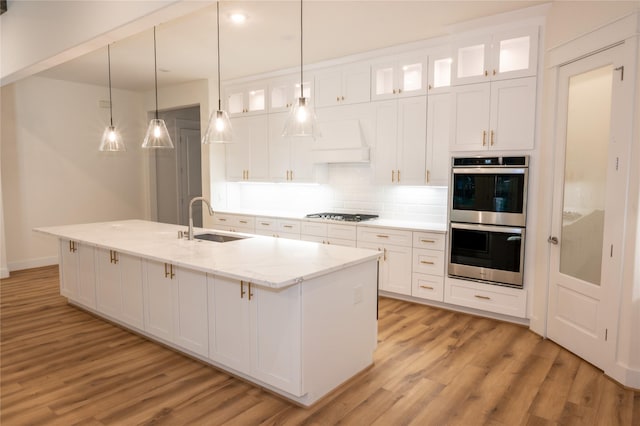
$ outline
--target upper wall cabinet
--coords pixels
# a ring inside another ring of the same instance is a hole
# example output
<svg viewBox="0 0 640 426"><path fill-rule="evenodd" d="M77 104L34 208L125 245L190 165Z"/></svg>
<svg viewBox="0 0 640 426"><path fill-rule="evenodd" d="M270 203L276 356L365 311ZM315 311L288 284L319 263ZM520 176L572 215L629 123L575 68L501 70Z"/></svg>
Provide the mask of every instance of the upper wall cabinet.
<svg viewBox="0 0 640 426"><path fill-rule="evenodd" d="M225 145L226 157L226 178L230 181L264 181L268 179L268 116L264 114L259 116L249 117L239 117L232 120L235 136L235 142Z"/></svg>
<svg viewBox="0 0 640 426"><path fill-rule="evenodd" d="M538 26L496 33L486 36L478 36L462 39L454 43L453 50L453 63L452 84L456 85L495 80L531 76L536 75L538 50Z"/></svg>
<svg viewBox="0 0 640 426"><path fill-rule="evenodd" d="M269 114L269 140L268 142L269 180L273 182L280 182L284 181L293 182L314 182L314 171L313 154L312 150L313 146L313 141L311 137L284 137L282 134L288 114L287 113Z"/></svg>
<svg viewBox="0 0 640 426"><path fill-rule="evenodd" d="M263 81L258 81L240 85L229 86L225 88L225 97L227 104L227 110L230 116L237 116L266 113L267 109L267 83Z"/></svg>
<svg viewBox="0 0 640 426"><path fill-rule="evenodd" d="M367 63L356 63L316 72L315 77L315 94L316 96L315 107L323 107L359 103L370 101L370 65Z"/></svg>
<svg viewBox="0 0 640 426"><path fill-rule="evenodd" d="M268 86L269 90L269 112L284 112L290 110L296 99L301 98L301 87L299 74L277 79L270 81ZM313 78L305 76L303 87L304 92L303 96L308 99L313 103L314 99L313 88Z"/></svg>
<svg viewBox="0 0 640 426"><path fill-rule="evenodd" d="M372 99L378 100L427 94L427 54L417 54L417 55L392 57L376 63L372 67L372 85L371 89Z"/></svg>
<svg viewBox="0 0 640 426"><path fill-rule="evenodd" d="M451 87L452 65L452 56L450 50L443 50L443 51L435 53L429 55L428 66L428 82L427 87L429 94L449 92Z"/></svg>

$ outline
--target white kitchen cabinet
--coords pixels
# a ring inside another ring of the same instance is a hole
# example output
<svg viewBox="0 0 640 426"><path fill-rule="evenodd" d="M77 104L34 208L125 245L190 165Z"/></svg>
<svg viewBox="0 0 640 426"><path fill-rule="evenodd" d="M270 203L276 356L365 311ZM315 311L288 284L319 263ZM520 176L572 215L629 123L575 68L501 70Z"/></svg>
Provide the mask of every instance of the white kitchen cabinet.
<svg viewBox="0 0 640 426"><path fill-rule="evenodd" d="M355 63L319 71L315 73L315 94L316 98L315 107L323 107L368 102L371 100L370 87L370 67L369 63Z"/></svg>
<svg viewBox="0 0 640 426"><path fill-rule="evenodd" d="M248 115L262 114L267 112L267 81L256 81L249 83L240 85L226 86L224 89L227 111L230 117Z"/></svg>
<svg viewBox="0 0 640 426"><path fill-rule="evenodd" d="M207 356L208 352L207 278L205 273L179 268L172 264L146 260L145 265L144 295L145 307L145 332L203 356Z"/></svg>
<svg viewBox="0 0 640 426"><path fill-rule="evenodd" d="M300 239L325 244L331 244L349 247L356 247L356 242L357 234L355 225L347 224L324 223L303 221L301 224L301 235Z"/></svg>
<svg viewBox="0 0 640 426"><path fill-rule="evenodd" d="M379 261L379 286L380 290L406 295L412 295L412 231L407 231L358 226L357 247L377 250L383 253Z"/></svg>
<svg viewBox="0 0 640 426"><path fill-rule="evenodd" d="M96 249L96 287L97 299L96 310L113 318L121 320L127 324L140 330L144 328L143 312L142 263L140 258L121 253L113 250L101 249Z"/></svg>
<svg viewBox="0 0 640 426"><path fill-rule="evenodd" d="M451 277L446 277L445 284L444 301L451 304L473 308L512 316L522 318L526 318L527 294L527 290L506 287L459 279Z"/></svg>
<svg viewBox="0 0 640 426"><path fill-rule="evenodd" d="M301 225L299 220L282 218L260 217L256 217L256 234L280 238L296 239L299 240L300 238Z"/></svg>
<svg viewBox="0 0 640 426"><path fill-rule="evenodd" d="M449 147L450 127L451 105L451 97L449 93L441 93L428 96L427 105L426 170L426 182L428 185L441 186L448 186L450 175L449 176L450 164Z"/></svg>
<svg viewBox="0 0 640 426"><path fill-rule="evenodd" d="M72 240L60 239L60 291L62 295L75 302L83 305L89 308L95 308L96 304L95 285L95 269L94 248L77 242Z"/></svg>
<svg viewBox="0 0 640 426"><path fill-rule="evenodd" d="M209 318L209 356L213 361L221 363L273 386L297 396L302 396L301 363L301 289L299 284L282 289L270 289L252 285L251 283L215 276L208 279L208 296L212 314Z"/></svg>
<svg viewBox="0 0 640 426"><path fill-rule="evenodd" d="M426 53L417 53L410 55L400 55L389 58L385 58L378 62L372 64L372 79L371 96L372 100L380 100L411 96L426 95L427 91L427 75L428 61Z"/></svg>
<svg viewBox="0 0 640 426"><path fill-rule="evenodd" d="M374 153L375 169L375 181L378 183L416 185L425 184L426 150L427 96L418 96L403 99L375 102L373 103L376 120L376 140Z"/></svg>
<svg viewBox="0 0 640 426"><path fill-rule="evenodd" d="M535 133L536 77L523 78L452 87L451 128L450 151L505 150L517 150L534 149Z"/></svg>
<svg viewBox="0 0 640 426"><path fill-rule="evenodd" d="M225 144L226 160L226 179L232 181L263 181L268 179L268 119L267 115L261 115L257 116L235 118L231 120L235 135L234 143Z"/></svg>
<svg viewBox="0 0 640 426"><path fill-rule="evenodd" d="M288 113L269 114L269 147L268 151L269 167L269 180L277 182L281 181L292 182L313 182L315 178L314 171L313 150L313 139L310 137L284 137L282 134Z"/></svg>
<svg viewBox="0 0 640 426"><path fill-rule="evenodd" d="M538 26L533 26L497 32L483 36L464 37L454 42L453 51L453 85L457 85L481 82L485 81L524 77L536 75L537 69L538 41Z"/></svg>
<svg viewBox="0 0 640 426"><path fill-rule="evenodd" d="M255 218L254 216L215 212L213 217L214 229L226 231L234 232L255 233Z"/></svg>
<svg viewBox="0 0 640 426"><path fill-rule="evenodd" d="M270 80L268 84L269 90L269 113L282 112L286 112L290 110L296 100L301 97L301 93L300 74L296 74L285 77ZM313 105L314 100L313 89L313 78L306 75L303 76L305 77L303 86L304 92L303 96Z"/></svg>
<svg viewBox="0 0 640 426"><path fill-rule="evenodd" d="M450 91L452 70L452 57L451 52L447 49L443 49L443 50L429 54L428 63L428 80L427 87L429 95Z"/></svg>

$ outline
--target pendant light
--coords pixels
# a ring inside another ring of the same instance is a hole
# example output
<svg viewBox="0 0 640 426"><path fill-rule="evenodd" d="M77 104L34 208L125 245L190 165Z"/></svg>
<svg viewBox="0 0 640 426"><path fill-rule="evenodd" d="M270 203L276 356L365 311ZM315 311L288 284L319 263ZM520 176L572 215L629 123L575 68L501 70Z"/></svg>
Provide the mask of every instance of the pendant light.
<svg viewBox="0 0 640 426"><path fill-rule="evenodd" d="M287 119L283 133L284 137L299 136L310 136L314 138L321 136L318 126L315 113L309 99L304 97L303 62L303 9L301 0L300 3L300 91L300 97L296 99Z"/></svg>
<svg viewBox="0 0 640 426"><path fill-rule="evenodd" d="M164 120L159 118L158 113L158 96L157 73L157 63L156 40L156 28L154 25L154 65L155 87L155 118L150 121L142 146L142 148L175 148L172 142Z"/></svg>
<svg viewBox="0 0 640 426"><path fill-rule="evenodd" d="M99 151L110 152L126 151L125 146L113 123L112 102L111 66L110 63L110 45L108 45L108 73L109 95L110 123L106 128L102 136L101 142L99 146Z"/></svg>
<svg viewBox="0 0 640 426"><path fill-rule="evenodd" d="M220 34L219 11L219 2L216 2L217 34L217 72L218 94L218 109L210 114L210 116L206 130L202 139L202 144L221 143L228 143L233 142L233 133L232 126L226 111L222 110L221 105L221 90L220 59Z"/></svg>

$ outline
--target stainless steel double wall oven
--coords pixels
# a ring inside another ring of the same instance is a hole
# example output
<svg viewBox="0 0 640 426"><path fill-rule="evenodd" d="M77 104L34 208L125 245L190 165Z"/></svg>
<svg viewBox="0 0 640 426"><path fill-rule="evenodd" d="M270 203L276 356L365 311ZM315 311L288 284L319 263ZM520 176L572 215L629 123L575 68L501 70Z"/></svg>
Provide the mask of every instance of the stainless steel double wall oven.
<svg viewBox="0 0 640 426"><path fill-rule="evenodd" d="M477 157L453 158L451 184L448 265L448 275L453 276L521 288L523 284L523 277L528 177L528 155L517 157Z"/></svg>

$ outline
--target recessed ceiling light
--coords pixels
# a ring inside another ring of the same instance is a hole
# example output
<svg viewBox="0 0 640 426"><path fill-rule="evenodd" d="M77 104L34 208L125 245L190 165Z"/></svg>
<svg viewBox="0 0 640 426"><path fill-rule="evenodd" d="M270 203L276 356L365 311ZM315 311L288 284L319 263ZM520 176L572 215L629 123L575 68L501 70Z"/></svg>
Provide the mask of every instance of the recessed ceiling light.
<svg viewBox="0 0 640 426"><path fill-rule="evenodd" d="M235 12L230 15L230 18L232 22L236 24L240 24L244 23L247 19L247 15L241 12Z"/></svg>

